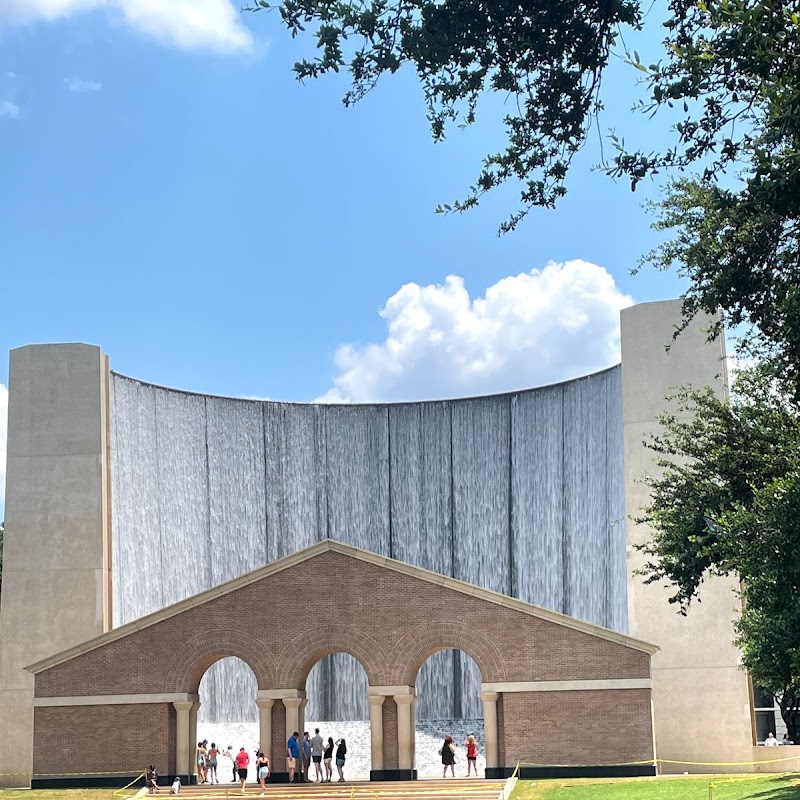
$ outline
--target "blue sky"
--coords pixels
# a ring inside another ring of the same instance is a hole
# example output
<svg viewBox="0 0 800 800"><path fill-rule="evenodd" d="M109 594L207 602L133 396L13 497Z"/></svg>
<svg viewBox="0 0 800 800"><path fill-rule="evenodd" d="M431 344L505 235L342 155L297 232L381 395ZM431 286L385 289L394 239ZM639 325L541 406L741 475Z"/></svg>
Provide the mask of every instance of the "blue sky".
<svg viewBox="0 0 800 800"><path fill-rule="evenodd" d="M291 39L275 14L242 14L227 0L9 0L0 10L0 352L32 342L82 341L99 344L111 355L112 369L153 382L220 394L288 399L395 399L500 390L568 377L615 361L615 317L622 304L676 296L682 289L675 275L627 272L656 240L640 203L657 190L651 183L635 193L590 169L599 159L597 136L581 154L569 179L570 194L555 211L536 211L515 233L497 239L496 226L515 207L516 187L497 192L467 216L437 217L434 207L463 195L485 154L503 143L490 113L468 132L453 131L443 145L432 144L420 90L410 70L385 80L354 109L343 109L344 75L300 85L290 70L295 60L311 51L310 41ZM638 73L617 60L606 79L604 129L615 127L656 146L668 136L668 121L631 115ZM660 30L652 26L649 34L629 39L648 61L656 57ZM1 355L0 384L7 385L7 357ZM502 111L500 101L491 100L486 111Z"/></svg>

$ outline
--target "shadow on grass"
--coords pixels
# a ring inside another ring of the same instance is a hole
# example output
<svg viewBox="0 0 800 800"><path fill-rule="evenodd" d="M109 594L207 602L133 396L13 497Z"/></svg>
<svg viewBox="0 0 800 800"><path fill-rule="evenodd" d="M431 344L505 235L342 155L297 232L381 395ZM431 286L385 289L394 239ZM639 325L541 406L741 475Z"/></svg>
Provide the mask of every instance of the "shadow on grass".
<svg viewBox="0 0 800 800"><path fill-rule="evenodd" d="M800 773L793 773L791 774L776 775L770 782L778 785L752 793L748 800L800 800ZM791 784L787 785L788 780Z"/></svg>

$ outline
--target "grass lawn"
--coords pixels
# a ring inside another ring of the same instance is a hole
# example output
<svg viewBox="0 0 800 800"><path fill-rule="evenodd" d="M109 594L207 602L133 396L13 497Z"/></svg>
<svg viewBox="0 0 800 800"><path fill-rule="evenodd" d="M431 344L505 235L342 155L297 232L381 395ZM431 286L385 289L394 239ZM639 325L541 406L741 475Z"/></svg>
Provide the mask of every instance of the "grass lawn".
<svg viewBox="0 0 800 800"><path fill-rule="evenodd" d="M119 800L114 795L114 789L106 788L104 789L44 789L40 790L22 789L0 789L0 800ZM133 794L138 789L132 788L128 793Z"/></svg>
<svg viewBox="0 0 800 800"><path fill-rule="evenodd" d="M697 776L668 776L652 778L543 780L539 781L520 780L509 800L710 800L800 800L800 774L787 775ZM713 783L713 795L709 794L709 783Z"/></svg>

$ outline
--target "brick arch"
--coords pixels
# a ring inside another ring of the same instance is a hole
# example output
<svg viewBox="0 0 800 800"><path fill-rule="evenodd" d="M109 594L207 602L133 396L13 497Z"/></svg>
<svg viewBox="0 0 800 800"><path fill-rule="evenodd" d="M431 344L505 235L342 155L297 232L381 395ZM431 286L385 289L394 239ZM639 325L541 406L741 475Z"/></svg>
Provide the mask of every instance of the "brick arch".
<svg viewBox="0 0 800 800"><path fill-rule="evenodd" d="M507 669L504 657L501 651L487 635L460 621L448 621L445 625L440 620L422 623L411 628L395 644L389 656L388 664L390 668L387 678L387 685L414 685L419 669L428 657L443 649L454 649L463 651L473 658L479 668L483 682L494 682L506 679Z"/></svg>
<svg viewBox="0 0 800 800"><path fill-rule="evenodd" d="M274 667L272 654L258 639L246 634L228 629L211 629L189 640L176 655L165 672L164 692L185 692L196 693L203 675L211 665L222 658L237 657L246 663L253 671L256 677L258 689L274 686Z"/></svg>
<svg viewBox="0 0 800 800"><path fill-rule="evenodd" d="M343 652L350 654L364 667L369 685L384 685L387 672L387 658L380 644L370 636L351 627L333 624L309 633L304 632L289 641L278 658L277 671L277 687L304 689L307 677L315 663L321 658L332 653Z"/></svg>

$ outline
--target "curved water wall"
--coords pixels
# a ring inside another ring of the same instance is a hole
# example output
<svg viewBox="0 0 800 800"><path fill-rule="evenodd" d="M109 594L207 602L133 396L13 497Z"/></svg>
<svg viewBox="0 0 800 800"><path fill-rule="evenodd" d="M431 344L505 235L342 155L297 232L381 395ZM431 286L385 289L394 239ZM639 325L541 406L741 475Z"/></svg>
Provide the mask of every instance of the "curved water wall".
<svg viewBox="0 0 800 800"><path fill-rule="evenodd" d="M336 406L228 399L174 391L112 374L112 425L114 623L116 627L329 537L623 632L627 626L624 522L621 371L618 367L565 383L509 394L438 402ZM459 653L441 652L425 663L418 679L420 719L480 716L479 675L472 661ZM307 719L367 719L363 672L344 654L326 657L309 675ZM211 721L236 721L255 717L253 675L226 660L207 672L201 717ZM333 598L298 597L298 626L322 625L334 614ZM458 609L431 609L445 625Z"/></svg>

